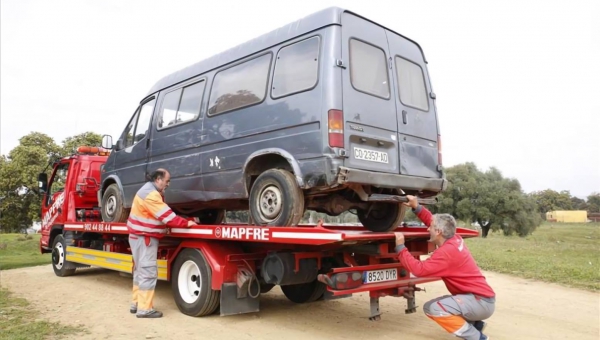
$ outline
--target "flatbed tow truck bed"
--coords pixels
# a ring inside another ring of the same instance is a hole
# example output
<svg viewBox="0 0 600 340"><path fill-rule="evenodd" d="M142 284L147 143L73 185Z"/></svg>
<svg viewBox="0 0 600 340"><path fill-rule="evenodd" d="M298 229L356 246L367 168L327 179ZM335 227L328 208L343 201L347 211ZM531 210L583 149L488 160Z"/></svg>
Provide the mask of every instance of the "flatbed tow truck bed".
<svg viewBox="0 0 600 340"><path fill-rule="evenodd" d="M301 225L294 227L265 227L243 224L200 225L189 228L173 228L160 242L158 253L158 280L171 281L175 302L182 313L192 316L210 315L219 309L221 316L259 311L259 298L261 293L265 293L279 284L287 298L296 303L306 303L318 300L348 297L355 293L368 292L370 297L370 320L380 320L379 298L387 295L407 298L406 314L416 312L415 292L422 289L416 285L439 280L436 276L417 278L401 266L394 251L395 237L393 232L372 233L361 226L325 225L320 221L317 225ZM77 267L95 266L127 273L132 273L133 261L127 241L128 233L126 224L99 222L68 222L63 225L63 247L53 247L53 261L55 273L60 276L72 275ZM400 227L395 230L403 232L408 250L417 258L434 250L434 245L428 242L429 234L426 227ZM464 238L477 237L479 232L458 227L457 233Z"/></svg>

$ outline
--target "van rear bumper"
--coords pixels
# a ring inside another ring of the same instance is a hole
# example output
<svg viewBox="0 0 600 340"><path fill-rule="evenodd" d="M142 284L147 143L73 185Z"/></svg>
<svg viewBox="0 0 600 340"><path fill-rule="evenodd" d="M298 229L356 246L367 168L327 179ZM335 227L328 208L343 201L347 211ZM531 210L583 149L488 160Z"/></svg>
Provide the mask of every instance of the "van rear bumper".
<svg viewBox="0 0 600 340"><path fill-rule="evenodd" d="M374 185L386 188L399 188L405 190L413 190L439 192L446 190L448 183L447 178L430 178L411 176L396 174L384 173L354 169L340 166L337 175L337 182L340 184L348 184L352 183L361 184Z"/></svg>

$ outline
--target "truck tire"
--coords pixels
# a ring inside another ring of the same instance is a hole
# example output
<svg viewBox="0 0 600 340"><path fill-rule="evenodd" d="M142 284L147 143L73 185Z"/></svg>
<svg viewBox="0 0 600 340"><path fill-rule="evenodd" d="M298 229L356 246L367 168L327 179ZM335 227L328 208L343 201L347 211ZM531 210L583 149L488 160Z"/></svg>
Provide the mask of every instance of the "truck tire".
<svg viewBox="0 0 600 340"><path fill-rule="evenodd" d="M66 261L66 253L67 245L65 239L61 233L54 238L52 249L52 263L53 269L56 275L60 277L64 277L73 275L75 273L76 269L71 262Z"/></svg>
<svg viewBox="0 0 600 340"><path fill-rule="evenodd" d="M297 184L294 175L288 171L280 169L271 169L262 173L253 184L250 192L249 203L250 216L256 225L277 226L296 226L302 219L304 212L304 194Z"/></svg>
<svg viewBox="0 0 600 340"><path fill-rule="evenodd" d="M129 214L129 210L124 208L122 197L117 184L113 183L114 184L109 185L104 193L102 199L102 203L101 214L103 222L126 222Z"/></svg>
<svg viewBox="0 0 600 340"><path fill-rule="evenodd" d="M201 251L197 249L188 248L181 251L173 265L173 270L171 278L171 285L173 294L177 307L183 314L196 317L210 315L219 307L220 301L220 291L211 289L212 272L210 266L206 261Z"/></svg>
<svg viewBox="0 0 600 340"><path fill-rule="evenodd" d="M357 217L366 229L375 232L386 232L394 230L400 225L404 218L406 213L406 207L402 204L386 203L374 202L369 210L357 209Z"/></svg>
<svg viewBox="0 0 600 340"><path fill-rule="evenodd" d="M322 283L316 280L306 283L289 285L281 286L281 289L286 297L291 301L295 303L308 303L313 302L321 298L324 294L326 290L326 286Z"/></svg>

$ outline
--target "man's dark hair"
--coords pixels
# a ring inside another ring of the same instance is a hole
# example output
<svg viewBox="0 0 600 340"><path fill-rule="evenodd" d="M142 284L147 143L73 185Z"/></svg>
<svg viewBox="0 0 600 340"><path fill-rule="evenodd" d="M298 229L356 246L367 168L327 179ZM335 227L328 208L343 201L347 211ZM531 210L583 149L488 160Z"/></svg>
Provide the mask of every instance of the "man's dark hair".
<svg viewBox="0 0 600 340"><path fill-rule="evenodd" d="M156 180L164 178L166 174L167 173L165 169L158 169L151 173L151 174L149 179L153 182L157 181Z"/></svg>

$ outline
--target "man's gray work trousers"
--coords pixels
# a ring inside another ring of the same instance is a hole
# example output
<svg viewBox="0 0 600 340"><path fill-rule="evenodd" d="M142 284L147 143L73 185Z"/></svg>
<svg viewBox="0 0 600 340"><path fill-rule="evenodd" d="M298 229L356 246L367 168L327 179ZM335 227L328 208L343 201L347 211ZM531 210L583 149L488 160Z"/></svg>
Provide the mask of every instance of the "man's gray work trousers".
<svg viewBox="0 0 600 340"><path fill-rule="evenodd" d="M133 259L133 296L131 308L137 310L137 314L142 315L151 313L153 310L153 299L158 275L157 260L157 254L159 241L155 238L130 234L129 239L129 243L131 248Z"/></svg>
<svg viewBox="0 0 600 340"><path fill-rule="evenodd" d="M485 320L491 316L495 309L495 298L491 298L479 297L472 294L466 294L464 295L446 295L426 302L423 308L426 315L437 323L447 331L461 338L471 340L480 340L480 333L472 324L472 322Z"/></svg>

